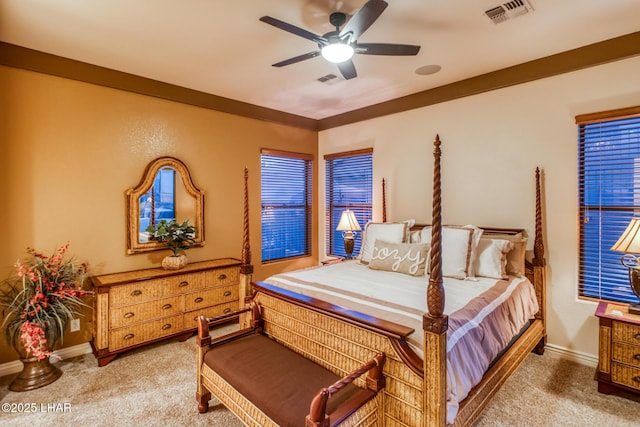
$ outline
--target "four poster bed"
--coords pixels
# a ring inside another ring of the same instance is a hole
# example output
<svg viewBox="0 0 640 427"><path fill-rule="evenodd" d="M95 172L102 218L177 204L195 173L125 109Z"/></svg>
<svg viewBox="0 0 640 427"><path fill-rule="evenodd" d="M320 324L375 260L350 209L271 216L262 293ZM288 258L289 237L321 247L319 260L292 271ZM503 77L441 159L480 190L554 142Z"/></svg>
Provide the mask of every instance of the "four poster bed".
<svg viewBox="0 0 640 427"><path fill-rule="evenodd" d="M198 381L197 399L202 413L212 393L249 426L269 423L240 392L234 390L220 373L203 361L209 348L208 325L238 314L242 331L255 330L258 317L258 332L340 377L354 372L382 354L382 379L377 378L376 395L361 408L351 409L359 415L346 419L341 425L419 426L472 425L492 396L532 350L542 355L546 338L545 319L545 266L541 218L540 173L536 169L536 198L534 254L532 262L525 262L526 239L522 238L524 230L474 227L446 227L442 225L441 208L440 140L437 136L434 145L433 214L431 226L415 225L407 233L407 225L366 227L361 259L277 275L262 282L251 283L252 267L249 243L247 178L245 169L245 224L240 287L252 309L203 322L199 332ZM488 265L470 264L473 257L484 263L489 252L498 254L498 273L486 273ZM402 254L403 247L421 251L386 264L379 254ZM455 242L469 242L468 253L461 257L451 252ZM402 243L390 246L383 240L402 229ZM368 388L372 380L353 376L350 380L359 388ZM450 267L460 258L468 261L462 272ZM421 258L428 258L428 276L417 265ZM234 340L233 335L218 340L221 344ZM507 261L517 267L505 274ZM310 422L307 416L307 425L335 425ZM371 241L376 232L379 239ZM366 265L367 250L371 252Z"/></svg>

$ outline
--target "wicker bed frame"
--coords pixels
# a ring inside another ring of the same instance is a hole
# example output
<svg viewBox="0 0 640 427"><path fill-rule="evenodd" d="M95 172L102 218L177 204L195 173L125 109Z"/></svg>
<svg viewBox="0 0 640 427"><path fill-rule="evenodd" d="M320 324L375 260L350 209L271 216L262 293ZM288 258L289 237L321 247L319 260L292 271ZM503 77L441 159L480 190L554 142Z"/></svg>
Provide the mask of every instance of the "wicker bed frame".
<svg viewBox="0 0 640 427"><path fill-rule="evenodd" d="M429 281L427 287L429 312L423 315L424 357L422 361L407 347L406 338L413 331L406 327L377 319L369 319L319 300L299 297L265 284L251 282L253 271L249 241L247 174L245 169L245 210L241 276L241 294L261 307L265 335L340 376L346 375L382 351L387 355L383 373L386 380L386 387L369 421L376 420L368 425L417 427L422 426L444 426L446 421L446 337L448 318L443 312L445 299L442 274L441 233L441 197L440 140L437 135L434 144L434 157L432 237ZM527 263L527 275L534 285L540 309L530 325L488 370L481 381L461 403L453 426L467 426L475 422L491 397L532 351L542 355L546 339L545 312L546 286L540 188L540 172L537 168L534 256L532 261ZM487 233L517 231L505 229L485 229ZM231 408L241 418L246 408ZM206 393L199 379L198 393ZM240 323L246 326L250 320L247 315ZM357 385L364 387L363 379Z"/></svg>

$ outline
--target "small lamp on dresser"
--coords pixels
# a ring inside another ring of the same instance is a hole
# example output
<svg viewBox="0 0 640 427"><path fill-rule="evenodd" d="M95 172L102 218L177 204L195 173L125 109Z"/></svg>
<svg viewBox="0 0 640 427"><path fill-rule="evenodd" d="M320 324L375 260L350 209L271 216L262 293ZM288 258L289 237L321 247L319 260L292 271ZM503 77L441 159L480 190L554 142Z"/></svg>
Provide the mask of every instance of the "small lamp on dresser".
<svg viewBox="0 0 640 427"><path fill-rule="evenodd" d="M344 246L346 254L345 259L351 259L354 247L355 232L362 230L357 220L353 211L348 209L342 213L339 223L336 229L338 231L342 231L344 242Z"/></svg>
<svg viewBox="0 0 640 427"><path fill-rule="evenodd" d="M628 268L630 286L636 296L640 299L640 260L635 254L640 254L640 217L638 218L632 218L629 224L624 232L610 250L624 253L621 259L621 263ZM629 309L629 313L640 314L640 304L630 304Z"/></svg>

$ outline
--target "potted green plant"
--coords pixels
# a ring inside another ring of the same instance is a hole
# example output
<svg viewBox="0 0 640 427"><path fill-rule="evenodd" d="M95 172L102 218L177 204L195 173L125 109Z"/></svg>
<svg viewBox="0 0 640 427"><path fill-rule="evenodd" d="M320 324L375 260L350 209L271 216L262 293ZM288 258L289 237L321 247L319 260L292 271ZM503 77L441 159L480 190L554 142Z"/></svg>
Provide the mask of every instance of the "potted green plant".
<svg viewBox="0 0 640 427"><path fill-rule="evenodd" d="M155 224L149 225L146 229L150 239L159 242L172 251L172 255L165 257L162 262L163 269L179 269L183 267L187 264L187 258L183 251L190 248L195 245L196 227L189 224L189 220L179 223L175 219L170 221L162 220Z"/></svg>
<svg viewBox="0 0 640 427"><path fill-rule="evenodd" d="M64 257L69 247L68 243L54 251L51 256L46 256L28 247L29 258L15 263L15 274L0 284L0 307L3 313L3 325L8 343L12 344L20 356L23 363L23 370L11 384L10 389L14 391L25 391L44 386L56 380L62 373L59 369L50 364L49 360L55 344L62 341L64 333L71 320L83 316L83 307L90 307L82 298L91 291L82 290L87 271L87 265Z"/></svg>

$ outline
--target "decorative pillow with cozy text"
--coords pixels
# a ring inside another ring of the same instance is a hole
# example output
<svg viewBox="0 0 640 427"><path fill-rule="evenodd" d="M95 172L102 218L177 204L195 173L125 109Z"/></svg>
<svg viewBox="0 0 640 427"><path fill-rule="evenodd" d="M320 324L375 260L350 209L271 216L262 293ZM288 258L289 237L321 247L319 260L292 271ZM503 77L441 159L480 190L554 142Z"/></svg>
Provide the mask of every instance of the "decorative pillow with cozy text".
<svg viewBox="0 0 640 427"><path fill-rule="evenodd" d="M427 262L427 255L429 251L429 245L422 243L392 243L377 239L374 245L371 258L368 266L370 269L397 272L414 276L424 276Z"/></svg>

